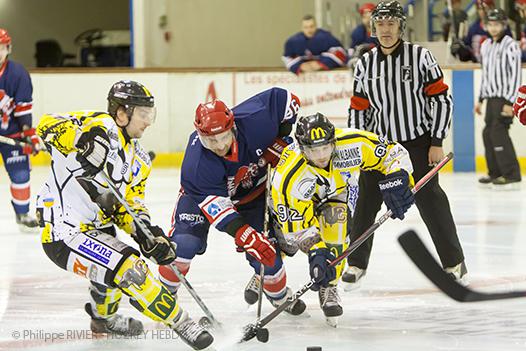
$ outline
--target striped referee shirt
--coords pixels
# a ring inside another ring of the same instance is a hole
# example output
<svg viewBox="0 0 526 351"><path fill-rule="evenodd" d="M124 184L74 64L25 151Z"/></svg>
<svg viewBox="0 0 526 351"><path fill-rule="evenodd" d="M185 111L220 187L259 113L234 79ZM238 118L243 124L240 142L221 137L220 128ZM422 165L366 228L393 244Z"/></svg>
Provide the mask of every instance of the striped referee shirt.
<svg viewBox="0 0 526 351"><path fill-rule="evenodd" d="M520 85L521 79L521 51L517 42L511 36L506 35L496 41L490 38L486 39L482 44L481 49L482 77L480 88L479 101L488 98L504 98L512 105L516 98L516 93Z"/></svg>
<svg viewBox="0 0 526 351"><path fill-rule="evenodd" d="M403 41L391 54L386 56L376 47L364 55L355 67L354 76L354 88L349 111L349 127L370 131L394 141L403 142L413 140L429 132L432 138L432 145L440 147L449 130L451 120L452 104L447 85L443 81L443 73L430 51L418 45Z"/></svg>

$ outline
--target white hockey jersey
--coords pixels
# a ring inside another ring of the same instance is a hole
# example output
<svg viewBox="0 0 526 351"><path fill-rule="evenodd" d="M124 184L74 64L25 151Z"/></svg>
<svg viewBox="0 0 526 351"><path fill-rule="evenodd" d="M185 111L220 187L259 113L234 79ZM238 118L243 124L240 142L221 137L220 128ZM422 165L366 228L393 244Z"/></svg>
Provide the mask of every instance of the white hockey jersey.
<svg viewBox="0 0 526 351"><path fill-rule="evenodd" d="M49 242L66 239L77 233L114 224L131 234L135 230L132 218L110 192L106 184L99 175L92 179L82 178L84 171L76 159L77 151L75 146L81 134L96 126L103 128L109 136L111 149L108 155L105 171L131 206L141 217L149 220L148 211L144 204L145 183L151 169L151 160L137 140L127 141L111 116L104 112L79 111L60 115L45 115L40 119L37 132L47 146L52 158L51 171L48 179L37 196L37 212L40 222L44 227L42 242Z"/></svg>

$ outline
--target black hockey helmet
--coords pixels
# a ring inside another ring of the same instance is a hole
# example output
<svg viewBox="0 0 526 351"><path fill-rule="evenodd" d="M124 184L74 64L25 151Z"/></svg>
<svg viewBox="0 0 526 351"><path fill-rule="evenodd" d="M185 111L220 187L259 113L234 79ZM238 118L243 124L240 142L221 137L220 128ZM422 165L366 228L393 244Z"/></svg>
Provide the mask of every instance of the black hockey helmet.
<svg viewBox="0 0 526 351"><path fill-rule="evenodd" d="M114 83L108 94L107 101L108 99L108 111L111 116L115 117L118 108L121 106L125 107L128 117L132 115L134 106L154 107L154 97L146 87L140 83L128 80L122 80Z"/></svg>
<svg viewBox="0 0 526 351"><path fill-rule="evenodd" d="M314 147L324 145L335 142L335 127L329 120L327 117L320 113L315 113L317 114L300 117L296 125L295 137L300 147L300 148L307 147Z"/></svg>
<svg viewBox="0 0 526 351"><path fill-rule="evenodd" d="M375 8L372 12L371 19L371 36L374 37L376 36L376 31L375 22L380 20L389 19L398 19L400 27L400 37L402 37L405 31L406 23L406 16L403 8L401 4L397 1L382 1L377 4Z"/></svg>
<svg viewBox="0 0 526 351"><path fill-rule="evenodd" d="M506 22L507 20L507 16L503 9L497 8L488 11L486 17L486 21L493 21Z"/></svg>

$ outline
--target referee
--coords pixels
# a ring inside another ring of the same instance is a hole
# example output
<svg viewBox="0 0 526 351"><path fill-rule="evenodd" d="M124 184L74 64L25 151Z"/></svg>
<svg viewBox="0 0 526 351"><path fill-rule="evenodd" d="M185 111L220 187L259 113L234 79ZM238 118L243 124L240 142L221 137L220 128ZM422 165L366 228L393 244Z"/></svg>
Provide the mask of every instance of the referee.
<svg viewBox="0 0 526 351"><path fill-rule="evenodd" d="M482 101L486 100L485 126L483 130L483 139L488 170L488 175L479 179L481 184L493 184L493 188L510 190L518 188L521 179L520 168L512 141L509 135L509 130L513 120L513 106L521 80L521 51L516 41L505 33L507 26L507 17L502 9L494 9L488 12L486 25L490 38L484 41L481 48L482 79L478 103L475 106L475 113L480 114Z"/></svg>
<svg viewBox="0 0 526 351"><path fill-rule="evenodd" d="M386 138L400 143L408 150L413 166L415 183L419 180L437 163L444 157L442 142L449 130L452 110L452 102L448 92L448 87L443 81L443 74L434 57L427 49L402 40L406 23L406 18L401 5L396 1L384 2L378 4L372 14L372 34L377 37L380 45L364 55L358 63L354 72L354 90L349 111L349 127L368 130ZM415 201L421 216L429 231L445 270L461 282L467 272L462 248L459 241L447 196L438 183L437 175L415 195ZM361 172L359 179L359 195L354 215L350 238L352 242L373 224L383 200L377 183L385 177L376 171ZM358 286L354 284L365 274L373 242L372 237L348 257L348 267L341 280L348 283L345 289L350 290Z"/></svg>

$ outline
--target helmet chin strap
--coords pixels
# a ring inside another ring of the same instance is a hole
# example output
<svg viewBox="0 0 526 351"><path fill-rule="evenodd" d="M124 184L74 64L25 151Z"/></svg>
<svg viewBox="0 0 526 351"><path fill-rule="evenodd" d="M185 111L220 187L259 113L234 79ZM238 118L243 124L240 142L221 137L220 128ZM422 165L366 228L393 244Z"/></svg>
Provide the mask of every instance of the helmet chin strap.
<svg viewBox="0 0 526 351"><path fill-rule="evenodd" d="M123 135L125 139L126 143L129 143L131 139L131 138L128 133L126 128L128 127L131 122L132 117L133 113L133 106L131 112L130 112L129 108L131 107L126 107L126 114L128 118L128 122L123 126L122 126L117 123L117 126L120 128Z"/></svg>
<svg viewBox="0 0 526 351"><path fill-rule="evenodd" d="M393 45L389 46L385 46L380 43L380 46L385 49L389 49L393 48L398 45L401 41L400 37Z"/></svg>

